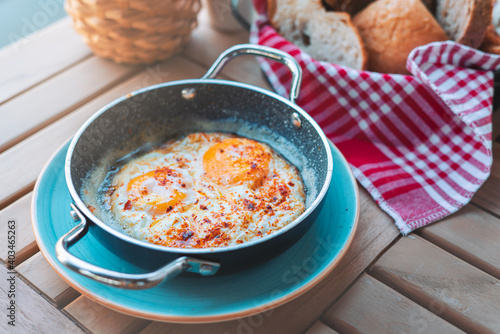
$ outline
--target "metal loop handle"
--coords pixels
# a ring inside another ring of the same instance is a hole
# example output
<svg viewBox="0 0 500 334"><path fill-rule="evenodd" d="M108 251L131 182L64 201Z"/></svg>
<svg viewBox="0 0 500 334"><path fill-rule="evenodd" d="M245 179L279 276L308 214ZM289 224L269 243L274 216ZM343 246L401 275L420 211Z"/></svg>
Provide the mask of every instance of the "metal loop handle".
<svg viewBox="0 0 500 334"><path fill-rule="evenodd" d="M251 44L239 44L241 45L236 45L228 49L220 55L204 76L201 79L210 79L215 78L226 64L235 57L242 55L251 55L260 56L275 60L280 62L288 67L292 74L292 83L290 89L290 95L289 100L293 103L299 97L300 85L302 78L302 69L296 60L287 53L270 47Z"/></svg>
<svg viewBox="0 0 500 334"><path fill-rule="evenodd" d="M69 253L68 248L74 243L81 239L88 232L87 220L75 205L71 204L75 217L80 223L60 238L57 242L55 247L56 255L59 261L68 268L80 274L105 284L128 289L144 289L153 287L166 280L172 279L184 271L198 273L204 276L210 276L215 274L220 266L218 263L200 260L188 257L181 257L153 272L141 274L132 274L122 273L102 268L84 261Z"/></svg>

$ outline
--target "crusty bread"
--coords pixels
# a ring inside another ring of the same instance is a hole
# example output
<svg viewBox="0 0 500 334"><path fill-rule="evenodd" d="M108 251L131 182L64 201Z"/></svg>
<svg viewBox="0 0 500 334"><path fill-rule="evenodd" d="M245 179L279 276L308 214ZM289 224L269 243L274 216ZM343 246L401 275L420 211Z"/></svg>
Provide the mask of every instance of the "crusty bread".
<svg viewBox="0 0 500 334"><path fill-rule="evenodd" d="M492 13L492 23L498 35L500 32L500 0L494 0L494 3Z"/></svg>
<svg viewBox="0 0 500 334"><path fill-rule="evenodd" d="M447 34L451 39L459 43L476 48L480 46L484 38L488 26L491 22L493 6L492 0L436 0L436 10L435 14L436 18Z"/></svg>
<svg viewBox="0 0 500 334"><path fill-rule="evenodd" d="M368 70L385 73L394 73L407 74L406 61L409 54L415 47L436 41L443 41L448 39L445 33L425 6L420 0L377 0L368 6L354 17L353 22L362 37L369 56Z"/></svg>
<svg viewBox="0 0 500 334"><path fill-rule="evenodd" d="M480 47L480 50L490 53L495 54L500 54L500 37L495 30L493 24L490 24L487 29L485 35L483 42Z"/></svg>
<svg viewBox="0 0 500 334"><path fill-rule="evenodd" d="M349 13L350 15L354 15L363 9L369 4L376 0L323 0L328 7L328 8L334 11L340 11Z"/></svg>
<svg viewBox="0 0 500 334"><path fill-rule="evenodd" d="M294 28L301 28L300 21L296 18L299 16L304 17L306 13L310 14L314 12L320 12L324 10L321 3L321 0L267 0L267 13L270 21L277 31L287 31L287 34L298 34L301 32Z"/></svg>
<svg viewBox="0 0 500 334"><path fill-rule="evenodd" d="M367 58L361 37L352 23L349 15L345 13L326 12L319 0L268 0L268 14L271 23L281 35L316 59L357 69L365 69Z"/></svg>

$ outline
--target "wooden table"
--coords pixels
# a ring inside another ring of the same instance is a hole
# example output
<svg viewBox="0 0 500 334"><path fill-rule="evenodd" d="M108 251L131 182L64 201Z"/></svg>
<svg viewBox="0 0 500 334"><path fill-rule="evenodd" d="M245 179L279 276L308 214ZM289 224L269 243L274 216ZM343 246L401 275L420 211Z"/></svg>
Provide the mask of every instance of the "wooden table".
<svg viewBox="0 0 500 334"><path fill-rule="evenodd" d="M494 141L495 161L490 178L468 205L457 214L418 231L408 237L401 237L391 218L381 211L365 190L361 188L361 217L354 241L340 264L323 280L309 291L296 299L269 312L249 318L202 325L154 322L119 313L93 302L66 284L52 269L39 251L31 228L30 207L34 182L52 153L74 134L81 124L101 106L130 91L159 82L200 77L219 54L229 46L249 41L247 32L225 34L212 29L202 11L197 31L183 53L157 65L147 66L122 66L94 56L71 27L70 20L65 19L0 52L0 257L4 264L1 269L0 291L1 309L0 332L29 333L296 333L305 332L309 334L344 332L397 333L500 332L500 219L500 145ZM9 220L16 220L16 301L17 305L16 328L7 325L7 229ZM254 59L249 57L236 60L225 69L224 77L268 88ZM494 139L499 137L499 129L494 127Z"/></svg>

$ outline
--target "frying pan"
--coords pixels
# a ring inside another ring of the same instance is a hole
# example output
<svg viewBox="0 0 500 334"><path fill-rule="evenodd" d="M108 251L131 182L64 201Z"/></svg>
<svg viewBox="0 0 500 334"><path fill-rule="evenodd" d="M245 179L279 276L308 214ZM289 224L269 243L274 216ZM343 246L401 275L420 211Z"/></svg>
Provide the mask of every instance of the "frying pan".
<svg viewBox="0 0 500 334"><path fill-rule="evenodd" d="M323 204L332 176L333 163L329 144L323 132L311 117L293 102L298 97L301 78L301 69L297 62L287 53L267 47L245 44L232 47L222 53L205 75L200 79L183 80L163 83L135 91L112 102L98 111L83 124L70 143L65 162L65 172L66 182L73 201L71 215L79 224L60 238L56 244L56 254L59 261L67 267L85 276L109 285L132 289L142 289L154 286L181 273L193 273L203 275L219 275L241 270L263 262L281 253L294 244L306 233L315 220ZM153 145L187 134L201 131L229 132L261 141L269 145L299 169L306 187L306 210L290 224L272 234L259 239L234 246L206 249L192 249L168 247L153 244L132 238L105 221L106 213L98 209L90 211L89 207L99 208L98 189L111 165L126 154L147 149ZM244 83L214 79L227 62L240 55L252 55L265 57L279 61L288 67L293 78L288 100L270 91ZM142 273L123 273L98 267L75 256L69 252L69 247L82 238L88 231L101 243L123 259L137 265L148 272Z"/></svg>

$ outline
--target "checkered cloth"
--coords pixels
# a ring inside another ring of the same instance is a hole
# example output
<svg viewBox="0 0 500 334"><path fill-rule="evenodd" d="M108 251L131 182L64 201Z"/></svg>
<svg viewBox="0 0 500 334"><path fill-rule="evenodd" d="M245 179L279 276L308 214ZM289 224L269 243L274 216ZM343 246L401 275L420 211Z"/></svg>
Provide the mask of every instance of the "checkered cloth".
<svg viewBox="0 0 500 334"><path fill-rule="evenodd" d="M381 208L393 218L397 226L404 235L418 228L440 219L456 211L469 202L472 196L489 176L492 162L491 114L493 89L493 70L500 68L500 57L484 53L453 42L436 42L414 49L408 58L407 68L415 76L384 74L357 70L316 60L279 35L270 25L265 15L260 15L252 27L250 39L252 43L273 47L289 53L298 61L304 71L300 97L296 102L313 117L333 143L337 146L347 159L357 180L364 186ZM259 58L259 63L276 91L287 98L292 76L283 64ZM256 0L256 7L261 14L265 13L265 1Z"/></svg>

